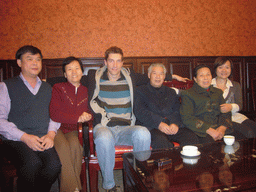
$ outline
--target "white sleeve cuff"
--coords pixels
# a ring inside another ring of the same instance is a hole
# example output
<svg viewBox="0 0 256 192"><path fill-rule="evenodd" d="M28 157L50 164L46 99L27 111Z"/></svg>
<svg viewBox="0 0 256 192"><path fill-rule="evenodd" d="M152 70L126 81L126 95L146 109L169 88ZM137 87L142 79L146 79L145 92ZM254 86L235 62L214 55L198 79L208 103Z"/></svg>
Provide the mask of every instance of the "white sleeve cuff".
<svg viewBox="0 0 256 192"><path fill-rule="evenodd" d="M234 113L238 112L239 110L239 106L237 104L233 103L230 105L232 105L232 109L231 112Z"/></svg>

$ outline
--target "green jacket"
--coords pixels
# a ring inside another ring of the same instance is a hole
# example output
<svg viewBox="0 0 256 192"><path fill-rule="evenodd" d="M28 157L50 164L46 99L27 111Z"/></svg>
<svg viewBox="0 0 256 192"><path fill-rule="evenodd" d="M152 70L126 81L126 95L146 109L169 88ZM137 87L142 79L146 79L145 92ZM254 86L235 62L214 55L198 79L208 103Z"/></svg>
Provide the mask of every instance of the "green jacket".
<svg viewBox="0 0 256 192"><path fill-rule="evenodd" d="M207 135L206 131L210 128L214 128L215 129L222 125L228 128L225 133L231 133L232 131L231 112L227 113L220 113L220 105L226 102L225 101L222 95L222 90L212 87L211 85L208 91L200 86L195 82L192 88L181 93L181 105L180 112L182 120L185 126L190 129L194 131L198 136L203 137Z"/></svg>

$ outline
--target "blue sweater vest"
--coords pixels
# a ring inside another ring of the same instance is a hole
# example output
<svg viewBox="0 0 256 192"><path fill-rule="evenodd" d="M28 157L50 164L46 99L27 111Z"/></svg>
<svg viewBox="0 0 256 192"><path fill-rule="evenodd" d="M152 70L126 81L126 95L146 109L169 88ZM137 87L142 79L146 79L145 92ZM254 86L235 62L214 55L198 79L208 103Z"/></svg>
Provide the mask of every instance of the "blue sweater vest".
<svg viewBox="0 0 256 192"><path fill-rule="evenodd" d="M15 77L5 81L11 101L11 107L10 112L8 117L8 121L12 122L21 130L29 134L35 135L41 137L47 134L50 119L49 112L49 106L51 98L51 88L49 84L45 82L43 82L37 94L33 95L26 86L20 77Z"/></svg>

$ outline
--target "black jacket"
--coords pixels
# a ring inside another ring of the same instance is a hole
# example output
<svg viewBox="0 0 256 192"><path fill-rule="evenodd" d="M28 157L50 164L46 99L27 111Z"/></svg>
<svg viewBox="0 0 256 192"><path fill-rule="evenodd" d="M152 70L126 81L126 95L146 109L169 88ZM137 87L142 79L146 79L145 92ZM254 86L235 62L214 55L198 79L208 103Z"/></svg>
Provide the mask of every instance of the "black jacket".
<svg viewBox="0 0 256 192"><path fill-rule="evenodd" d="M157 89L153 87L148 83L147 85L143 85L137 88L137 92L135 98L135 104L134 109L137 120L137 124L139 124L146 127L150 130L154 129L158 129L159 123L164 122L168 124L175 124L180 127L184 127L182 125L180 114L179 112L180 108L180 103L179 98L174 90L166 86L162 86L161 88Z"/></svg>

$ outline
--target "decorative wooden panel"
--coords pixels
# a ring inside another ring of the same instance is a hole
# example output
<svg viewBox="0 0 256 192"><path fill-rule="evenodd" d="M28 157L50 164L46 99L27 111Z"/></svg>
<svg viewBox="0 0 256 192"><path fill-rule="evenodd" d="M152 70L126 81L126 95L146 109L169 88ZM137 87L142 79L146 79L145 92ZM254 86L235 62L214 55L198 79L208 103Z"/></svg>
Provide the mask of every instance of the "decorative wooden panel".
<svg viewBox="0 0 256 192"><path fill-rule="evenodd" d="M44 79L50 78L52 77L63 76L62 67L63 66L54 66L46 65L45 68L45 77Z"/></svg>
<svg viewBox="0 0 256 192"><path fill-rule="evenodd" d="M3 68L0 68L0 82L4 81L3 80L3 70L4 72Z"/></svg>
<svg viewBox="0 0 256 192"><path fill-rule="evenodd" d="M242 89L243 101L243 109L244 111L247 110L246 103L246 98L247 92L246 94L247 90L245 84L245 79L243 74L244 72L243 66L242 62L243 62L242 58L229 58L232 60L233 64L233 73L230 79L240 83Z"/></svg>
<svg viewBox="0 0 256 192"><path fill-rule="evenodd" d="M201 64L205 64L209 66L213 69L213 64L217 56L207 57L206 55L201 57L130 57L124 58L124 66L134 70L136 72L144 74L148 72L148 67L153 63L163 63L167 69L167 73L175 74L192 79L193 75L193 68L197 65ZM234 65L233 80L240 82L243 92L243 100L244 106L243 110L249 111L253 111L252 102L252 94L251 89L250 82L252 78L256 78L256 56L247 57L243 57L233 56L229 58L233 61ZM43 64L42 71L39 75L40 78L45 79L51 77L59 76L63 76L62 67L63 58L61 59L43 59ZM15 60L0 60L0 81L19 75L20 69L17 64ZM104 58L81 58L85 70L92 69L96 69L104 65Z"/></svg>
<svg viewBox="0 0 256 192"><path fill-rule="evenodd" d="M245 73L246 79L247 88L249 88L250 83L250 79L255 78L256 78L256 57L253 58L245 59L245 71L246 69Z"/></svg>
<svg viewBox="0 0 256 192"><path fill-rule="evenodd" d="M41 75L42 73L42 79L45 79L58 76L63 76L62 67L62 65L63 59L47 59L43 60L43 65Z"/></svg>
<svg viewBox="0 0 256 192"><path fill-rule="evenodd" d="M179 58L170 58L168 62L169 64L169 70L171 74L175 74L184 77L188 77L186 78L192 79L192 71L193 67L192 64L191 59L187 58L177 59Z"/></svg>
<svg viewBox="0 0 256 192"><path fill-rule="evenodd" d="M238 62L233 62L233 74L231 78L233 80L238 82L242 85L244 84L242 76L243 71L242 66L242 61L236 61Z"/></svg>
<svg viewBox="0 0 256 192"><path fill-rule="evenodd" d="M85 65L95 65L101 67L104 65L104 59L102 58L81 58L81 60L84 66Z"/></svg>
<svg viewBox="0 0 256 192"><path fill-rule="evenodd" d="M103 66L104 65L104 61L102 57L102 59L88 58L82 58L81 60L83 64L84 72L85 75L87 75L89 70L92 69L97 69Z"/></svg>
<svg viewBox="0 0 256 192"><path fill-rule="evenodd" d="M157 58L138 58L137 61L138 68L139 68L137 72L144 74L148 72L148 70L149 66L153 63L161 63L165 65L167 69L167 74L168 73L170 73L170 71L168 71L169 69L167 67L167 58L161 57Z"/></svg>
<svg viewBox="0 0 256 192"><path fill-rule="evenodd" d="M193 68L198 65L203 64L204 64L208 66L212 69L213 69L213 65L217 57L195 57L194 60L195 66L194 64Z"/></svg>
<svg viewBox="0 0 256 192"><path fill-rule="evenodd" d="M18 66L16 60L8 60L7 64L8 70L7 78L11 78L19 75L21 71L20 67Z"/></svg>
<svg viewBox="0 0 256 192"><path fill-rule="evenodd" d="M256 111L256 78L252 78L254 79L251 79L251 84L250 82L251 88L251 96L250 94L251 98L250 96L249 101L252 101L252 104L249 106L252 107L253 111Z"/></svg>
<svg viewBox="0 0 256 192"><path fill-rule="evenodd" d="M1 82L5 79L7 79L7 75L6 77L8 71L6 61L2 60L1 62L0 60L0 82Z"/></svg>
<svg viewBox="0 0 256 192"><path fill-rule="evenodd" d="M253 58L246 58L245 61L245 74L246 80L245 78L246 87L245 85L246 91L246 103L244 104L245 106L245 110L250 111L254 110L253 109L252 93L251 86L251 79L256 78L256 57L251 57Z"/></svg>
<svg viewBox="0 0 256 192"><path fill-rule="evenodd" d="M124 58L124 62L123 66L126 68L129 68L135 71L137 71L136 59L132 58Z"/></svg>

